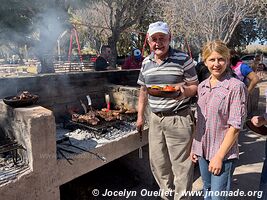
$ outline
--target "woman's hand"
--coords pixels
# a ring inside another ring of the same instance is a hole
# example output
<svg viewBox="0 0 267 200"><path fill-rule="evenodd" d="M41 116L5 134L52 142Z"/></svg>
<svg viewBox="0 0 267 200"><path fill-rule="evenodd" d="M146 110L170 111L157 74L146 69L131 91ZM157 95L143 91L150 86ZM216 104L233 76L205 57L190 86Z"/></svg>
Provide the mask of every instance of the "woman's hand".
<svg viewBox="0 0 267 200"><path fill-rule="evenodd" d="M215 175L219 175L221 171L223 162L223 159L218 156L215 155L210 161L208 169L211 173Z"/></svg>
<svg viewBox="0 0 267 200"><path fill-rule="evenodd" d="M190 159L191 157L192 162L196 163L198 160L198 159L197 155L191 152L190 155Z"/></svg>

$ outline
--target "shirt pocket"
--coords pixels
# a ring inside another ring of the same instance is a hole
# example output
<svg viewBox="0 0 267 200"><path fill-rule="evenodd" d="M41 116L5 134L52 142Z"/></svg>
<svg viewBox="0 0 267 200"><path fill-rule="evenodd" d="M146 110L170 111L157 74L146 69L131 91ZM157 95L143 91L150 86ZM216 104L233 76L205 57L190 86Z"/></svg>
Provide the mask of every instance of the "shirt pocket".
<svg viewBox="0 0 267 200"><path fill-rule="evenodd" d="M211 104L213 108L212 109L214 113L215 109L217 111L219 115L224 115L222 116L228 115L228 111L227 113L228 107L228 102L227 98L228 94L228 90L220 90L220 91L214 94L210 101L211 101Z"/></svg>
<svg viewBox="0 0 267 200"><path fill-rule="evenodd" d="M204 96L205 95L207 91L205 90L203 91L201 91L199 95L200 96Z"/></svg>

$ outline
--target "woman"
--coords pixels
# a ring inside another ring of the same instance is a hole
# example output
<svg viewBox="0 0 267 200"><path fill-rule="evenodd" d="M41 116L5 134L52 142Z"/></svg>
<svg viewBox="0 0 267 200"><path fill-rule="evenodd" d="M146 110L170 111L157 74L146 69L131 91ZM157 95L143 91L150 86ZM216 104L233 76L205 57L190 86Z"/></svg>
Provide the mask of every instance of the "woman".
<svg viewBox="0 0 267 200"><path fill-rule="evenodd" d="M247 109L247 113L249 117L253 114L253 110L255 109L255 102L258 102L259 95L258 90L254 90L256 86L259 81L260 80L258 75L253 71L251 67L244 63L240 60L239 56L234 53L231 57L230 61L231 63L231 67L237 78L243 82L244 82L248 89L249 96L248 97L248 101L247 105L248 105Z"/></svg>
<svg viewBox="0 0 267 200"><path fill-rule="evenodd" d="M235 74L236 74L236 78L237 78L246 84L248 89L249 94L252 94L253 91L259 81L259 77L257 75L252 69L251 67L241 61L238 55L234 54L235 55L232 55L230 60L231 62L231 67Z"/></svg>
<svg viewBox="0 0 267 200"><path fill-rule="evenodd" d="M238 145L237 140L239 132L245 120L247 112L246 108L248 92L244 83L233 77L230 68L230 51L222 41L217 40L215 41L209 42L202 48L202 56L204 63L208 68L211 74L209 78L200 83L198 87L197 118L196 132L192 147L191 158L193 162L199 162L200 171L204 186L205 199L227 199L227 195L224 193L220 193L220 191L230 191L231 180L234 169L234 163L238 157Z"/></svg>

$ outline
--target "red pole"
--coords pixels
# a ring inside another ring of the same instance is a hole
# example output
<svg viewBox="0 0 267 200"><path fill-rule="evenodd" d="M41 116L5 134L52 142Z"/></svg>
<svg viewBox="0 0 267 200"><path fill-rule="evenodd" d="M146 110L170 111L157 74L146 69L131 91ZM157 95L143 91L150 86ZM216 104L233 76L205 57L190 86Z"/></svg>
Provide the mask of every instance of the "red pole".
<svg viewBox="0 0 267 200"><path fill-rule="evenodd" d="M83 62L82 56L81 53L80 43L79 40L76 28L73 28L73 30L75 34L76 42L78 46L78 51L79 57L81 62Z"/></svg>
<svg viewBox="0 0 267 200"><path fill-rule="evenodd" d="M72 35L73 33L71 29L70 36L70 42L69 47L68 58L68 62L70 62L70 59L72 51Z"/></svg>
<svg viewBox="0 0 267 200"><path fill-rule="evenodd" d="M141 54L143 58L145 48L146 46L147 39L147 35L146 34L145 38L142 50Z"/></svg>
<svg viewBox="0 0 267 200"><path fill-rule="evenodd" d="M192 58L192 53L190 49L190 46L189 46L186 38L184 38L185 42L187 46L188 52L191 58Z"/></svg>

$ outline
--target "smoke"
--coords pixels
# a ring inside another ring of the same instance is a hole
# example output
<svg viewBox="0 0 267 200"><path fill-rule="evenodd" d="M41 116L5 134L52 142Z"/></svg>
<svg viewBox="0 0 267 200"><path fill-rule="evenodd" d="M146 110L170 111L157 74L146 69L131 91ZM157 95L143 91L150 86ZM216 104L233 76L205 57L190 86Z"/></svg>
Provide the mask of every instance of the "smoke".
<svg viewBox="0 0 267 200"><path fill-rule="evenodd" d="M60 35L66 30L70 29L70 25L68 22L68 14L65 9L58 7L60 8L54 8L46 9L41 13L37 16L37 22L34 29L35 29L38 36L38 39L35 44L33 50L34 50L34 54L41 62L42 69L41 73L50 72L54 72L53 63L55 59L57 46L57 40Z"/></svg>
<svg viewBox="0 0 267 200"><path fill-rule="evenodd" d="M38 57L48 55L55 55L56 46L57 44L57 40L60 35L61 34L70 27L67 21L67 14L65 10L61 9L52 8L44 11L44 12L37 16L39 20L38 21L36 25L35 29L38 34L38 40L36 43L34 50Z"/></svg>
<svg viewBox="0 0 267 200"><path fill-rule="evenodd" d="M28 55L34 55L40 58L42 54L49 54L51 55L55 53L56 41L59 35L67 29L69 29L68 15L67 10L62 2L57 2L58 0L47 0L44 4L39 2L28 0L19 1L13 0L6 1L4 0L0 0L1 4L0 11L0 24L1 28L0 33L0 46L8 47L11 54L17 54L23 49L25 49L25 44L28 49ZM1 50L6 50L6 48L2 48Z"/></svg>

